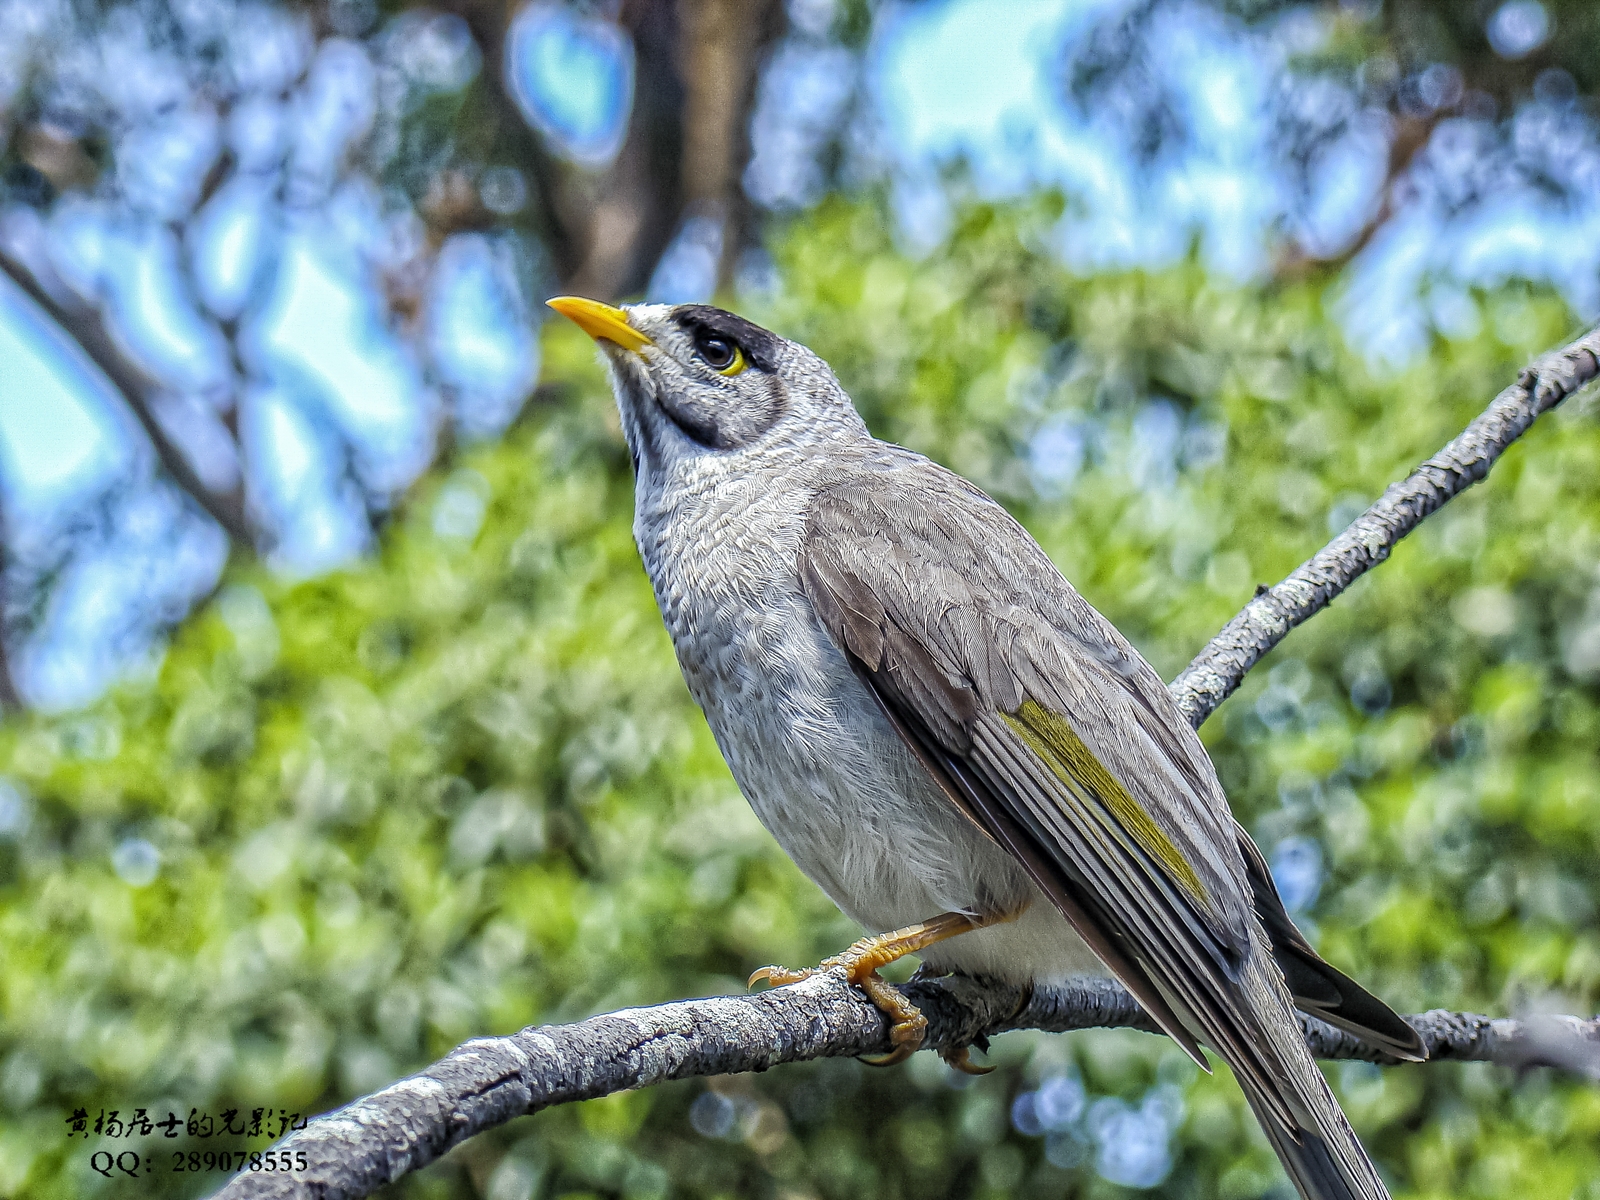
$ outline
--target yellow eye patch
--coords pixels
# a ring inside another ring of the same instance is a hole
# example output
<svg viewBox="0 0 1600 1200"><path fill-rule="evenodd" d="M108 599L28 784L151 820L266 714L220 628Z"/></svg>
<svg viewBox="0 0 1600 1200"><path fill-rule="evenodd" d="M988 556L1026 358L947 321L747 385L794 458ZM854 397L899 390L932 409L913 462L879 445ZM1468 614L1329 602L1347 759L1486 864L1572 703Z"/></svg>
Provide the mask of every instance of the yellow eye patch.
<svg viewBox="0 0 1600 1200"><path fill-rule="evenodd" d="M732 377L745 370L748 364L742 350L735 344L732 348L733 352L731 361L725 366L717 369L717 373L726 377Z"/></svg>

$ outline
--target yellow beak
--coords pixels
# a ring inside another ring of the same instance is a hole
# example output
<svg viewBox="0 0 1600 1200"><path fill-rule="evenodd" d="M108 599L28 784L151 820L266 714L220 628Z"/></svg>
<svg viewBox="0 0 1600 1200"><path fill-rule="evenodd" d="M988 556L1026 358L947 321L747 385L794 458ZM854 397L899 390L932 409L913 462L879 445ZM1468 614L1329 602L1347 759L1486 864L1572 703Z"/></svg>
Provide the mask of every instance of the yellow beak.
<svg viewBox="0 0 1600 1200"><path fill-rule="evenodd" d="M651 340L628 324L626 312L598 301L576 297L558 297L547 301L548 306L570 319L593 338L609 340L623 348L637 352L645 346L653 344Z"/></svg>

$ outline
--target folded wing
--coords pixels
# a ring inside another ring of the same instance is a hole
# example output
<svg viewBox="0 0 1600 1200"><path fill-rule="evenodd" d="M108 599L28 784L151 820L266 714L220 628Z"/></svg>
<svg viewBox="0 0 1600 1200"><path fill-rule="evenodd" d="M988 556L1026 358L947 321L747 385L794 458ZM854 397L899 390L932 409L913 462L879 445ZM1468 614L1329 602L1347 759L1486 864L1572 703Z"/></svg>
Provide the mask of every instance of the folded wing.
<svg viewBox="0 0 1600 1200"><path fill-rule="evenodd" d="M959 808L1011 852L1160 1025L1202 1064L1197 1038L1223 1054L1270 1119L1287 1131L1309 1127L1300 1089L1287 1083L1301 1064L1285 1064L1263 1027L1262 1006L1288 1011L1281 985L1258 967L1268 947L1253 917L1253 882L1209 760L1149 665L1074 591L1027 533L980 491L923 459L834 484L815 499L799 561L802 584L820 619L899 730Z"/></svg>

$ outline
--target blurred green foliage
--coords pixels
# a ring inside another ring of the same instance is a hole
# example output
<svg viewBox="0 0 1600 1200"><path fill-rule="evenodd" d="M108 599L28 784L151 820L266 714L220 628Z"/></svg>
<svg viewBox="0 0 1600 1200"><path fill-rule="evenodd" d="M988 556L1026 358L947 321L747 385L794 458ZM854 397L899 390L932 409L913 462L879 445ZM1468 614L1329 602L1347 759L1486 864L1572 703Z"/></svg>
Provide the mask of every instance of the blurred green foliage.
<svg viewBox="0 0 1600 1200"><path fill-rule="evenodd" d="M631 481L607 387L582 334L548 327L545 382L529 414L501 443L468 450L421 485L372 560L302 583L243 568L177 631L158 675L77 713L11 719L0 741L0 1195L198 1195L222 1176L169 1173L173 1150L207 1149L200 1140L67 1138L71 1111L324 1110L412 1071L469 1037L694 994L735 991L755 965L815 961L856 933L779 853L745 807L684 689L630 538ZM1478 297L1479 329L1380 379L1340 339L1326 284L1250 289L1209 279L1198 266L1073 278L1046 248L1056 205L967 206L944 245L918 259L897 249L882 203L827 202L776 239L782 289L740 307L829 358L876 431L944 460L1012 505L1074 582L1171 677L1260 584L1282 577L1392 481L1458 431L1532 354L1571 332L1560 302L1517 285ZM1203 731L1237 810L1269 852L1293 838L1326 868L1305 925L1326 955L1402 1008L1595 1010L1599 992L1600 432L1583 398L1538 425L1495 471L1266 661ZM930 1054L889 1072L843 1060L670 1086L549 1112L479 1138L392 1190L413 1197L1116 1197L1080 1136L1029 1136L1012 1125L1013 1100L1051 1079L1081 1080L1090 1097L1184 1097L1165 1196L1286 1196L1287 1185L1225 1072L1199 1078L1157 1037L1118 1031L998 1039L988 1078L955 1078ZM1403 1197L1600 1197L1600 1091L1560 1075L1451 1064L1381 1071L1356 1064L1330 1072L1359 1130ZM92 1151L131 1147L151 1156L153 1174L106 1180L89 1168Z"/></svg>

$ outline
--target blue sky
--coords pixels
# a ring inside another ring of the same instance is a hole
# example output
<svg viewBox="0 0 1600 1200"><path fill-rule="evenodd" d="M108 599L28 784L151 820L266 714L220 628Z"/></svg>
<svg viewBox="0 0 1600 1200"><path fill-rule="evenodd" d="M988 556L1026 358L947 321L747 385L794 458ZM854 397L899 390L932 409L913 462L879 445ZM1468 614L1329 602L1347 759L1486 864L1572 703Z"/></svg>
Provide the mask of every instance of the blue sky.
<svg viewBox="0 0 1600 1200"><path fill-rule="evenodd" d="M1274 151L1274 83L1292 52L1314 47L1322 31L1306 13L1290 13L1274 27L1252 30L1197 3L1158 13L1149 69L1172 92L1192 135L1182 150L1143 169L1129 157L1116 113L1082 113L1062 99L1057 63L1076 37L1125 6L1122 0L1015 0L1001 21L983 0L950 0L902 10L883 24L868 66L874 106L897 183L897 206L916 243L937 237L943 213L935 168L960 156L969 164L981 189L999 196L1055 185L1077 203L1059 230L1062 257L1079 269L1168 263L1184 255L1196 234L1204 260L1216 271L1246 280L1266 270L1272 239L1288 231L1312 249L1332 254L1348 244L1376 210L1387 157L1387 118L1332 84L1314 99L1328 111L1347 111L1349 127L1322 153L1301 198ZM1378 366L1401 366L1423 348L1432 328L1470 336L1475 315L1467 289L1519 277L1552 283L1585 316L1600 314L1600 155L1592 125L1572 106L1534 102L1515 114L1511 136L1522 162L1546 166L1569 187L1563 200L1504 166L1487 184L1488 199L1457 213L1444 184L1465 160L1494 164L1503 150L1489 122L1446 118L1423 157L1418 193L1352 264L1336 302L1348 332ZM1529 0L1511 0L1493 20L1525 24L1544 11Z"/></svg>
<svg viewBox="0 0 1600 1200"><path fill-rule="evenodd" d="M112 421L113 399L108 386L77 349L13 288L0 285L0 362L7 364L0 376L0 451L5 457L3 473L10 501L23 515L50 511L78 496L87 481L101 479L126 468L129 455Z"/></svg>
<svg viewBox="0 0 1600 1200"><path fill-rule="evenodd" d="M297 19L258 9L240 61L266 79L262 96L304 72L291 106L246 100L224 122L175 103L126 134L123 203L80 199L60 203L36 238L69 284L105 300L119 334L152 371L189 399L174 408L202 437L234 401L235 375L213 321L246 315L239 349L257 381L244 442L264 463L255 501L272 509L280 533L272 561L293 572L322 570L365 547L366 524L337 503L342 467L329 447L343 440L362 484L379 491L401 486L425 466L448 395L469 434L491 434L508 420L539 369L532 297L521 295L515 248L479 234L459 235L443 248L418 339L391 329L377 287L384 273L403 269L422 238L417 221L364 179L341 176L340 158L408 93L459 88L482 66L458 22L412 12L370 42L313 41ZM1329 251L1347 241L1373 211L1387 147L1381 116L1360 114L1352 97L1329 93L1326 103L1351 105L1351 125L1313 171L1310 198L1299 200L1274 153L1273 82L1287 55L1319 35L1303 18L1254 32L1200 4L1164 10L1148 68L1171 91L1192 134L1182 150L1143 167L1130 159L1118 110L1082 112L1061 95L1060 55L1124 0L1007 0L1004 20L987 0L953 0L887 8L861 60L823 38L831 0L790 0L792 32L762 87L749 189L778 209L813 201L821 184L807 157L863 81L866 106L851 141L864 169L888 174L908 246L936 240L947 216L938 172L960 157L981 190L996 197L1056 186L1074 201L1057 234L1062 257L1079 268L1166 263L1186 254L1194 237L1211 268L1241 279L1260 274L1282 230ZM1403 363L1435 326L1467 334L1476 315L1464 289L1515 275L1551 280L1585 313L1600 309L1600 169L1591 131L1560 111L1535 107L1519 116L1518 136L1582 166L1578 203L1560 207L1515 179L1467 218L1445 220L1449 197L1422 195L1357 259L1343 286L1341 311L1352 334L1378 362ZM42 526L144 462L102 379L0 277L0 441L8 510ZM605 22L542 0L523 9L509 40L512 89L536 129L576 163L601 165L616 151L633 84L626 39ZM164 219L189 205L215 149L231 147L241 168L179 244ZM709 254L688 229L651 288L687 299L703 288ZM43 703L73 703L101 686L89 666L67 672L75 684L29 684ZM1474 155L1487 129L1454 121L1436 153ZM270 171L288 148L290 207L271 200ZM86 588L114 607L114 588ZM192 296L176 265L191 263Z"/></svg>
<svg viewBox="0 0 1600 1200"><path fill-rule="evenodd" d="M1280 28L1274 37L1248 33L1241 24L1198 5L1159 13L1150 68L1171 90L1191 134L1188 150L1147 172L1130 158L1118 112L1085 113L1063 100L1058 60L1093 26L1128 6L1120 0L1022 0L999 22L988 5L956 2L902 11L884 30L873 61L874 93L892 155L908 183L915 187L934 165L961 155L990 193L1011 194L1039 186L1058 186L1082 206L1062 230L1062 254L1081 268L1169 262L1187 252L1192 233L1201 233L1202 251L1215 269L1243 278L1266 267L1266 231L1290 203L1271 157L1273 80L1299 27ZM1311 220L1329 241L1353 230L1371 208L1383 148L1358 137L1343 150L1321 193L1325 200Z"/></svg>

